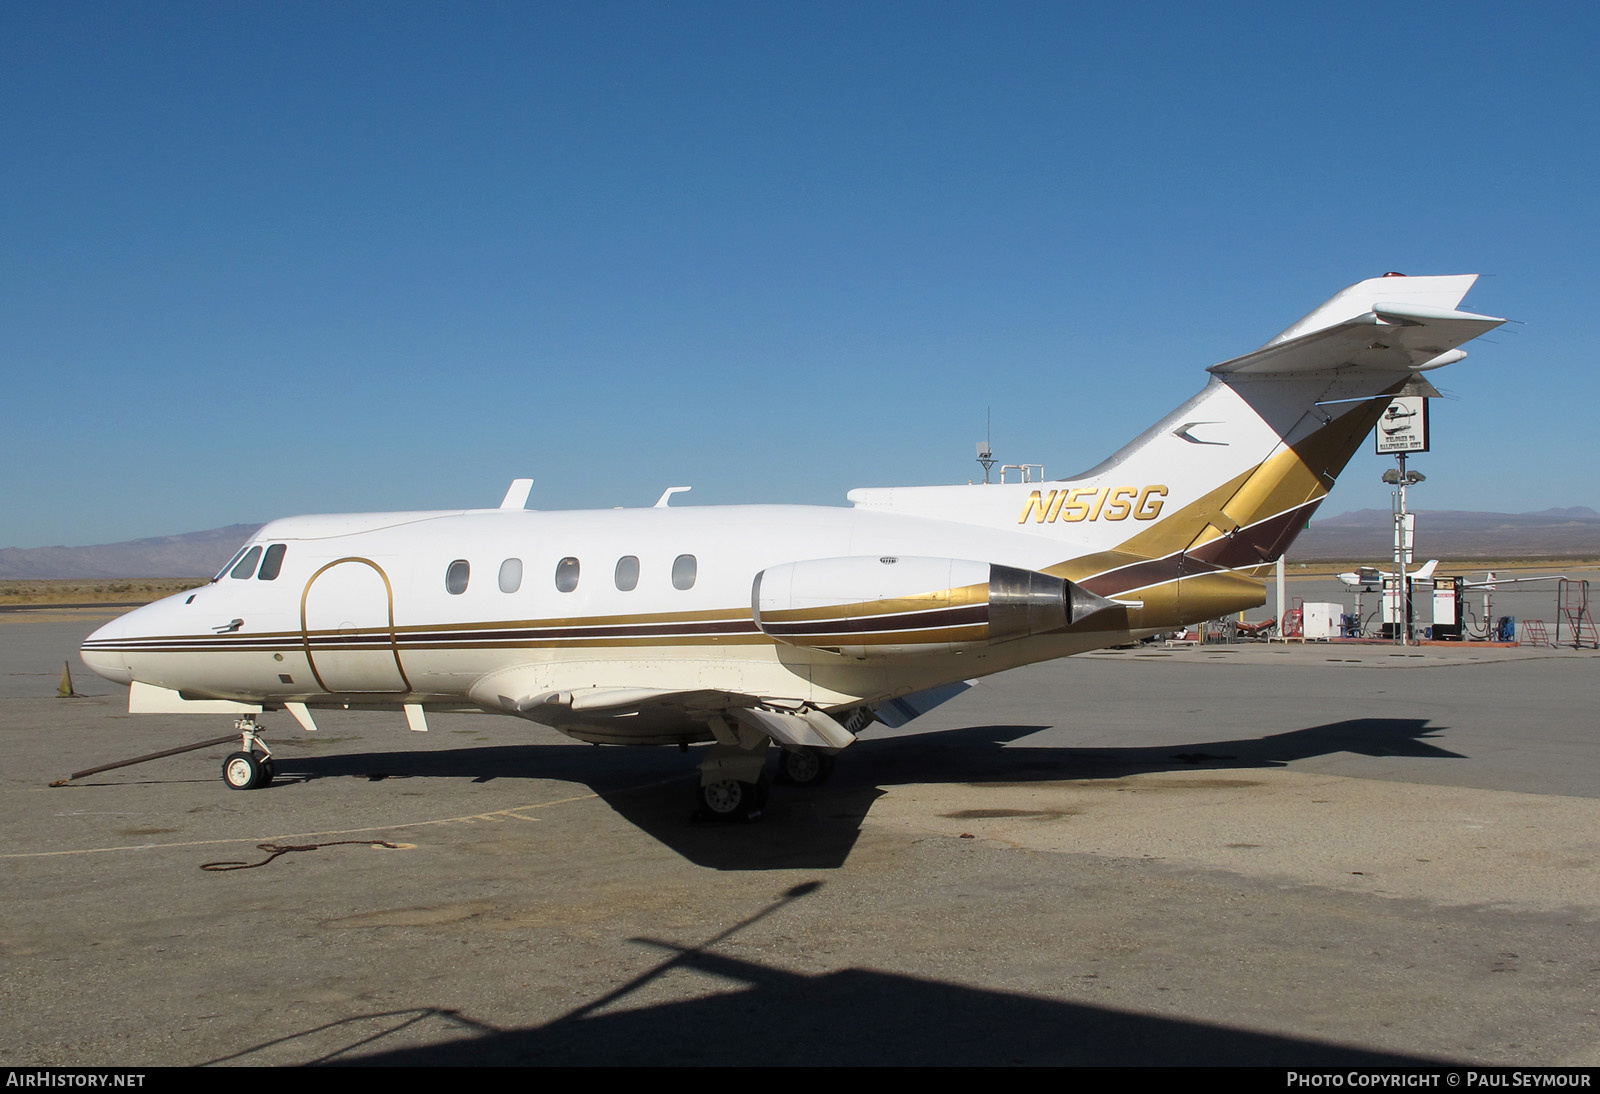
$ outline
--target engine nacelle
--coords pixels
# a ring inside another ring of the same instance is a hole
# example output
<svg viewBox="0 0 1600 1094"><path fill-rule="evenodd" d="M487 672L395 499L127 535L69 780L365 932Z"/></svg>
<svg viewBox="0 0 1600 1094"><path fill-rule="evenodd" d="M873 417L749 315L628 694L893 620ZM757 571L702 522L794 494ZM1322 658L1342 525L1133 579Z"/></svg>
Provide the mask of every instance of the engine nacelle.
<svg viewBox="0 0 1600 1094"><path fill-rule="evenodd" d="M902 556L863 556L802 561L772 567L757 574L752 591L753 618L764 633L786 644L864 656L946 651L1062 631L1089 615L1113 606L1113 602L1088 592L1069 581L1034 571L979 561Z"/></svg>

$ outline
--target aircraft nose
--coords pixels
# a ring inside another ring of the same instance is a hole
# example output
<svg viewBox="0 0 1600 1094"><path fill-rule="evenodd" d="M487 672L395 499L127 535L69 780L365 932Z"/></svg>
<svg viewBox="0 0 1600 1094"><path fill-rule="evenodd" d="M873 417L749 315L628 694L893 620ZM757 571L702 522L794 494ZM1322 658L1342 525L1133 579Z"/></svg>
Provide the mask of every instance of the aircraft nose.
<svg viewBox="0 0 1600 1094"><path fill-rule="evenodd" d="M128 634L127 616L125 615L101 627L86 638L80 650L80 658L87 667L101 677L118 684L132 684L133 678L124 653L112 647Z"/></svg>

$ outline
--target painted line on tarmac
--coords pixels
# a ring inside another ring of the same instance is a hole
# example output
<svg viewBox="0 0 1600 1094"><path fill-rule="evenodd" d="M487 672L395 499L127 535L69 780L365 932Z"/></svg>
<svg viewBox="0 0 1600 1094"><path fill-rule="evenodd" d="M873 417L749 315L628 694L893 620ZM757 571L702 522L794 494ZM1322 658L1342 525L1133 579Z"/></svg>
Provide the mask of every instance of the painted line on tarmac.
<svg viewBox="0 0 1600 1094"><path fill-rule="evenodd" d="M603 799L607 796L596 791L537 803L532 803L484 813L356 828L258 836L47 851L0 853L0 860L28 859L240 844L257 844L261 842L278 842L335 836L344 836L481 821L521 820L527 822L536 822L541 818L519 815L525 811L543 810L583 801ZM622 788L607 793L613 794L653 788L682 780L682 775Z"/></svg>

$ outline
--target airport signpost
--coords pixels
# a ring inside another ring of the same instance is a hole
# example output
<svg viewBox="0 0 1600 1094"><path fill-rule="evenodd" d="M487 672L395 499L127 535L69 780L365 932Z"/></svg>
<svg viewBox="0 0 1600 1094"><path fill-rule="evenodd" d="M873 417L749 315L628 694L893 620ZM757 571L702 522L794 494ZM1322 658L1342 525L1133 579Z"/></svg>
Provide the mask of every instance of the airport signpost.
<svg viewBox="0 0 1600 1094"><path fill-rule="evenodd" d="M1376 452L1381 455L1394 454L1402 457L1408 453L1429 451L1428 428L1429 423L1428 398L1420 396L1401 396L1393 399L1381 417L1375 432Z"/></svg>
<svg viewBox="0 0 1600 1094"><path fill-rule="evenodd" d="M1415 516L1407 511L1406 488L1426 480L1420 472L1406 470L1406 458L1409 453L1428 451L1428 399L1420 396L1403 396L1394 398L1379 420L1375 433L1376 451L1380 454L1394 454L1397 460L1398 469L1384 472L1383 481L1395 486L1393 495L1394 537L1394 589L1392 597L1386 595L1386 612L1402 645L1409 645L1411 622L1411 590L1406 568L1413 560Z"/></svg>

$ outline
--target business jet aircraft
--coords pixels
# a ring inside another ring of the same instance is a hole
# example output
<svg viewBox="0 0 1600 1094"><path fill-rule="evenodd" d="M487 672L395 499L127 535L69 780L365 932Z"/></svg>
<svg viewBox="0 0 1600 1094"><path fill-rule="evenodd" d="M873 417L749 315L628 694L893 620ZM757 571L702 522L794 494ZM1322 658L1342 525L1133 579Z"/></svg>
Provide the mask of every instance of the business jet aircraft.
<svg viewBox="0 0 1600 1094"><path fill-rule="evenodd" d="M1206 388L1101 464L1068 480L850 491L851 508L783 506L669 507L670 489L653 508L563 512L526 510L529 480L517 480L498 509L294 517L268 523L209 585L136 609L85 640L82 658L103 677L130 685L130 712L235 713L243 747L224 761L225 782L241 790L266 784L274 773L256 716L280 708L314 731L313 708L399 708L416 731L431 711L483 711L531 719L584 741L612 744L712 744L700 766L699 809L710 818L744 818L761 808L768 746L781 746L780 780L813 783L873 719L897 727L986 674L1120 643L1264 604L1263 575L1297 535L1395 395L1430 388L1418 374L1465 357L1457 347L1505 321L1456 310L1477 276L1383 277L1351 286L1252 353L1212 366Z"/></svg>

